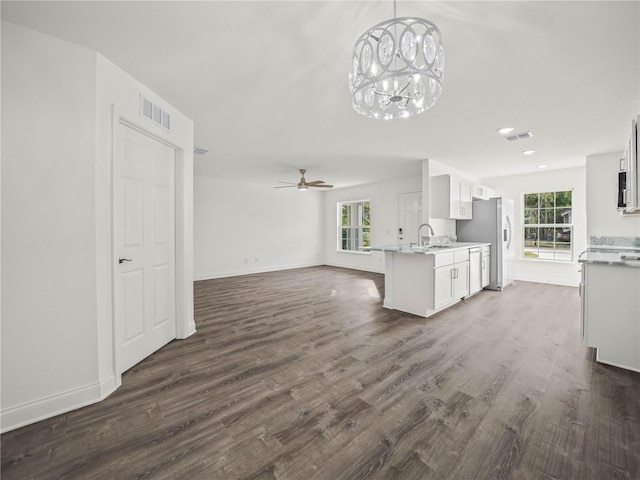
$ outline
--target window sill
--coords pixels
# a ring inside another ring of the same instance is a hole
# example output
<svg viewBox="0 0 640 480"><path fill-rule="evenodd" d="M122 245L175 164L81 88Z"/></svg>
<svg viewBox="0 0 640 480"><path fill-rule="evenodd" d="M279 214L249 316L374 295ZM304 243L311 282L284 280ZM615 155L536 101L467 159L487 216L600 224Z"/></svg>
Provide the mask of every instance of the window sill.
<svg viewBox="0 0 640 480"><path fill-rule="evenodd" d="M371 251L370 250L364 251L344 250L337 249L337 253L348 253L360 255L370 255L371 253Z"/></svg>
<svg viewBox="0 0 640 480"><path fill-rule="evenodd" d="M548 263L561 264L566 264L568 265L577 263L576 262L576 260L562 260L538 258L519 257L518 260L520 260L530 262Z"/></svg>

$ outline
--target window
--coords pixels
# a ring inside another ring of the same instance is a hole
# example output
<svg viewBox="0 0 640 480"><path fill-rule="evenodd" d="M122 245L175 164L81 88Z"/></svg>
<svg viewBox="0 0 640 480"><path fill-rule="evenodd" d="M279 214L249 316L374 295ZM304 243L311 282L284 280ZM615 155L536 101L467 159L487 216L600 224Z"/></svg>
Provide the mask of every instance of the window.
<svg viewBox="0 0 640 480"><path fill-rule="evenodd" d="M524 258L568 261L572 261L572 191L559 191L558 192L536 193L524 194L523 202Z"/></svg>
<svg viewBox="0 0 640 480"><path fill-rule="evenodd" d="M364 200L352 202L338 203L338 251L361 252L370 252L370 205L369 200Z"/></svg>

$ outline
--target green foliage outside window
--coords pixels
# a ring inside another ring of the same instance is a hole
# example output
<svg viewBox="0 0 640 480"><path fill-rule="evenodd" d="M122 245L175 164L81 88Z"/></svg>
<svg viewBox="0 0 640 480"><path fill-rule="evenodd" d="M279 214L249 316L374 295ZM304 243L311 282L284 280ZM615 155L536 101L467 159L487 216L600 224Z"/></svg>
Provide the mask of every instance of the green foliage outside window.
<svg viewBox="0 0 640 480"><path fill-rule="evenodd" d="M370 213L370 205L369 201L359 201L357 202L347 202L338 204L339 210L339 250L344 251L348 251L369 252L371 247L370 238L370 230L371 226Z"/></svg>
<svg viewBox="0 0 640 480"><path fill-rule="evenodd" d="M560 191L556 192L533 193L525 194L523 198L523 227L524 249L523 253L525 258L550 259L572 261L572 235L573 231L572 216L572 191Z"/></svg>

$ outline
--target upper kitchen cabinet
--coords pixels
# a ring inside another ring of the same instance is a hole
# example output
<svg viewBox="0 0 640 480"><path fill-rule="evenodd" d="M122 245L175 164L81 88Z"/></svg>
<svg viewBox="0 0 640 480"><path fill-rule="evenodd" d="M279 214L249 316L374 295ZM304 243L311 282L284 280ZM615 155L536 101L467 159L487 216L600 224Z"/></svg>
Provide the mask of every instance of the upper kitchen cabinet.
<svg viewBox="0 0 640 480"><path fill-rule="evenodd" d="M472 218L472 199L473 185L472 183L450 175L440 175L431 178L431 216L435 218L443 218L461 220L467 220Z"/></svg>
<svg viewBox="0 0 640 480"><path fill-rule="evenodd" d="M496 191L493 189L486 186L477 184L473 184L472 195L473 199L486 200L496 196Z"/></svg>

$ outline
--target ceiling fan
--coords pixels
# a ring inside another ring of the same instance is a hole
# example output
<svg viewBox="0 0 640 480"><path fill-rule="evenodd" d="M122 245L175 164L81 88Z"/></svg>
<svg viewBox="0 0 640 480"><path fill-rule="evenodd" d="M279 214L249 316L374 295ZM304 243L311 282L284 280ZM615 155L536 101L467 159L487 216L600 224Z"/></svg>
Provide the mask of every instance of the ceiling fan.
<svg viewBox="0 0 640 480"><path fill-rule="evenodd" d="M304 176L306 169L300 169L301 177L300 181L297 183L287 182L281 181L278 183L284 183L288 185L277 186L273 188L284 188L295 187L297 186L298 190L308 190L308 188L331 188L334 186L325 183L324 181L319 180L307 182Z"/></svg>

